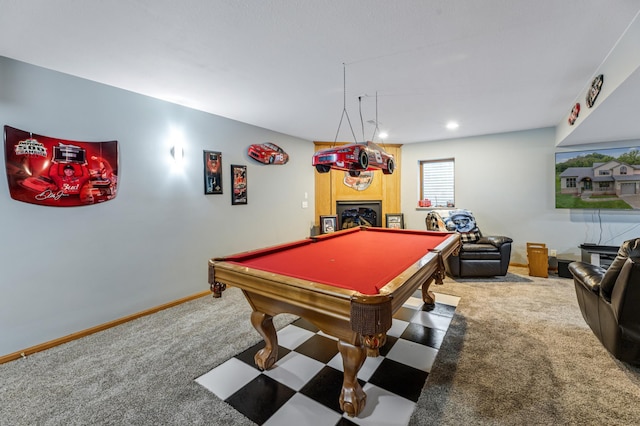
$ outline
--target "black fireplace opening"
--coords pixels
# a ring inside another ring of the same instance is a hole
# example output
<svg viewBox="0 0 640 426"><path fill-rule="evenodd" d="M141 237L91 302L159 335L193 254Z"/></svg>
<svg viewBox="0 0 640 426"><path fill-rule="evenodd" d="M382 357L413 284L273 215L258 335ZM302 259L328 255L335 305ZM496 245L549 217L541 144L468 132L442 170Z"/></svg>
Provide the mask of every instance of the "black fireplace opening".
<svg viewBox="0 0 640 426"><path fill-rule="evenodd" d="M339 225L339 229L346 229L361 226L382 227L382 221L381 219L382 213L381 201L372 200L374 201L336 201L336 209Z"/></svg>

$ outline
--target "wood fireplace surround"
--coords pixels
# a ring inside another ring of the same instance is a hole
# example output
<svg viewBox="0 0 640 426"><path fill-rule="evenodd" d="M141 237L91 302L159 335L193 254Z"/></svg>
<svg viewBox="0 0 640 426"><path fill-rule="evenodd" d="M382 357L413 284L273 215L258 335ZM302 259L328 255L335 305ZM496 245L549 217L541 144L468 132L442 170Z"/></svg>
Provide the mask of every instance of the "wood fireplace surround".
<svg viewBox="0 0 640 426"><path fill-rule="evenodd" d="M319 173L315 170L315 191L316 225L319 225L319 216L324 215L338 215L338 203L355 206L361 204L367 208L372 208L368 203L375 202L380 204L379 211L375 210L377 215L378 225L384 227L385 221L385 214L392 213L401 213L400 184L401 145L395 144L380 144L388 153L394 155L396 166L394 173L387 176L380 171L374 172L374 177L369 187L361 191L356 190L344 184L345 172L332 169L329 173ZM319 142L314 142L315 150L320 150L346 144L347 143Z"/></svg>

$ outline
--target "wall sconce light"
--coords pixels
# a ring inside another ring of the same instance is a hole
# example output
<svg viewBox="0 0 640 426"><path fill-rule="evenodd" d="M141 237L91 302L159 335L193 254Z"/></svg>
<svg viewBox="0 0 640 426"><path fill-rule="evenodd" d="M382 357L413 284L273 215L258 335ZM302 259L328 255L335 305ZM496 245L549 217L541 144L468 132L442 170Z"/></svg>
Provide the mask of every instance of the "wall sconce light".
<svg viewBox="0 0 640 426"><path fill-rule="evenodd" d="M175 163L178 164L182 163L182 162L184 158L184 150L181 144L176 143L170 150L171 154L174 159Z"/></svg>
<svg viewBox="0 0 640 426"><path fill-rule="evenodd" d="M182 131L176 128L172 128L169 138L170 152L173 159L173 163L175 167L182 168L184 165L184 137Z"/></svg>

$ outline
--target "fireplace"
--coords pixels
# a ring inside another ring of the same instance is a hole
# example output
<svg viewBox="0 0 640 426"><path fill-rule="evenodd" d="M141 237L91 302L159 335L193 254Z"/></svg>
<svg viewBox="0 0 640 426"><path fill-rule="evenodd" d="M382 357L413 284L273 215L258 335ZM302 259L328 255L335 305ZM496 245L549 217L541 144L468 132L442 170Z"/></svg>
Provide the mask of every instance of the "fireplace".
<svg viewBox="0 0 640 426"><path fill-rule="evenodd" d="M336 211L339 229L345 229L360 226L367 226L382 227L382 204L380 200L369 200L365 201L336 201Z"/></svg>

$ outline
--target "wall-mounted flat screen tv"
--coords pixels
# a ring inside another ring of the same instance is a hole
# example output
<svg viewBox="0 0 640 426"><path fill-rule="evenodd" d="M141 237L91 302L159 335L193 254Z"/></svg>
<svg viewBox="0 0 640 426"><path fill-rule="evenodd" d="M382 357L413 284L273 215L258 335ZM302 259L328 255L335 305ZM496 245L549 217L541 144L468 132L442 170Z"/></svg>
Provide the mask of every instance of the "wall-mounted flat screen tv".
<svg viewBox="0 0 640 426"><path fill-rule="evenodd" d="M555 164L556 208L583 209L608 209L627 210L640 209L640 147L630 147L626 148L596 149L568 152L555 152Z"/></svg>

